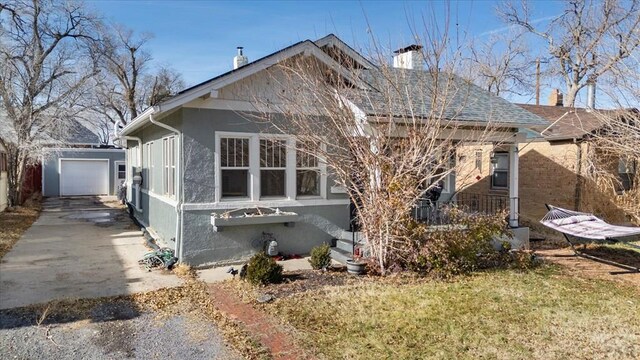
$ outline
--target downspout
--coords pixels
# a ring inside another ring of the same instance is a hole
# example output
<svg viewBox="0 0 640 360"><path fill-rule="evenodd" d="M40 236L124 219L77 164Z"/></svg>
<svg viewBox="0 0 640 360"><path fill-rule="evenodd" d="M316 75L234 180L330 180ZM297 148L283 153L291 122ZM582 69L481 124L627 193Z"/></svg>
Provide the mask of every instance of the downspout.
<svg viewBox="0 0 640 360"><path fill-rule="evenodd" d="M138 145L137 154L137 160L136 167L137 169L139 164L142 160L142 141L140 137L120 135L118 139L123 139L128 140L137 141ZM136 201L135 206L137 211L143 211L140 207L140 182L135 182L133 178L131 185L135 186ZM136 176L134 173L133 177L135 178Z"/></svg>
<svg viewBox="0 0 640 360"><path fill-rule="evenodd" d="M175 253L178 259L182 260L182 248L183 250L182 241L182 210L183 188L184 175L182 171L182 166L184 158L183 145L183 134L177 129L166 124L155 121L151 113L148 120L155 125L175 133L179 140L179 145L178 149L179 153L179 160L176 166L180 181L177 181L178 185L178 188L176 192L177 201L176 208L176 219L175 242Z"/></svg>

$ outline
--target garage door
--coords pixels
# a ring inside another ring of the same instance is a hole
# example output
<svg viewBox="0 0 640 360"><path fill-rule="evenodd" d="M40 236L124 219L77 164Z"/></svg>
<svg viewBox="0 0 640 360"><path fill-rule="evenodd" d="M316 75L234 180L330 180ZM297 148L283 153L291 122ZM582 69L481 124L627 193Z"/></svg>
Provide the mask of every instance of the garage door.
<svg viewBox="0 0 640 360"><path fill-rule="evenodd" d="M108 160L78 160L62 159L60 173L60 196L81 195L107 195L109 181Z"/></svg>

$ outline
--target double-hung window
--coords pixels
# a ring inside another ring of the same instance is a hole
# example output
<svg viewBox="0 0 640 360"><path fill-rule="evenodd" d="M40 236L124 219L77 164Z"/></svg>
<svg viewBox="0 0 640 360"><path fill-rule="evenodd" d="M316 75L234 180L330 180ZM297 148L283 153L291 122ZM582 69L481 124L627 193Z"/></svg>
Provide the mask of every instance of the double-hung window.
<svg viewBox="0 0 640 360"><path fill-rule="evenodd" d="M320 182L321 176L318 158L310 143L299 142L297 146L296 159L296 197L307 196L320 196Z"/></svg>
<svg viewBox="0 0 640 360"><path fill-rule="evenodd" d="M153 190L153 180L152 180L154 169L152 147L153 149L153 142L150 142L146 144L147 161L147 175L145 180L144 178L144 181L148 190Z"/></svg>
<svg viewBox="0 0 640 360"><path fill-rule="evenodd" d="M117 176L118 180L122 180L126 179L126 165L124 164L118 164L117 167Z"/></svg>
<svg viewBox="0 0 640 360"><path fill-rule="evenodd" d="M493 154L492 163L491 187L497 189L504 189L508 188L509 176L509 153L505 152L497 152Z"/></svg>
<svg viewBox="0 0 640 360"><path fill-rule="evenodd" d="M249 180L250 138L224 137L220 139L220 158L221 180L221 194L223 198L245 198L249 197Z"/></svg>
<svg viewBox="0 0 640 360"><path fill-rule="evenodd" d="M175 159L176 155L175 142L175 136L170 137L163 139L163 185L164 195L172 197L175 196L175 187L176 165Z"/></svg>
<svg viewBox="0 0 640 360"><path fill-rule="evenodd" d="M318 155L318 149L305 142L297 142L293 136L277 134L220 133L216 135L216 174L215 181L217 201L243 200L248 201L270 201L293 200L297 198L314 197L324 197L323 188L326 184L326 178L324 174L324 165Z"/></svg>
<svg viewBox="0 0 640 360"><path fill-rule="evenodd" d="M287 147L286 140L282 139L260 139L260 197L285 197L286 191L286 163Z"/></svg>

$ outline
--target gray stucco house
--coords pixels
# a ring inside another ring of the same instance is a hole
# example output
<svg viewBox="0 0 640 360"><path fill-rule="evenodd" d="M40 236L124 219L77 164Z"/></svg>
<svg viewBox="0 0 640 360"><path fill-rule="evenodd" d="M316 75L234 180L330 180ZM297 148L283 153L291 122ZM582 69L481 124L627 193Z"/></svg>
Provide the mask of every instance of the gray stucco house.
<svg viewBox="0 0 640 360"><path fill-rule="evenodd" d="M185 90L170 99L148 109L121 130L118 143L127 148L127 198L135 216L153 234L175 249L180 261L196 266L207 266L244 260L262 247L262 232L273 233L282 253L306 254L312 247L336 238L344 238L350 222L349 200L343 189L335 185L321 161L306 158L295 151L296 137L273 130L269 123L253 121L250 115L256 110L254 95L271 91L267 70L280 62L299 56L311 56L340 73L342 67L355 66L362 70L362 82L375 83L376 66L335 36L330 35L315 41L302 41L248 64L240 52L235 61L235 69ZM488 122L488 111L498 112L504 132L513 135L523 126L542 124L543 120L504 100L474 87L474 105L464 114L475 126ZM236 210L239 215L255 207L278 209L278 215L243 217L228 212ZM454 195L455 180L452 174L445 189L445 198ZM512 162L511 181L517 183L517 155ZM367 103L353 103L363 115L367 116ZM517 185L510 189L512 198L517 198ZM512 215L512 224L518 226L516 211ZM511 151L518 148L514 140Z"/></svg>

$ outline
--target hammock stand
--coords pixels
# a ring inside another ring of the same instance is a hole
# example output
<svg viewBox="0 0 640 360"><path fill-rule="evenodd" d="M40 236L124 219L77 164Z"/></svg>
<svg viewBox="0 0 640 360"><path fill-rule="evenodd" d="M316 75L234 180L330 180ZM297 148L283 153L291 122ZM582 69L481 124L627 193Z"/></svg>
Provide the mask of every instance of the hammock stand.
<svg viewBox="0 0 640 360"><path fill-rule="evenodd" d="M596 261L638 272L640 272L640 268L627 265L589 255L577 250L575 245L580 243L585 245L590 242L625 242L640 238L640 227L632 227L612 225L593 215L593 214L574 211L546 204L546 206L549 211L540 221L543 225L562 233L576 255ZM636 247L633 243L628 245Z"/></svg>

